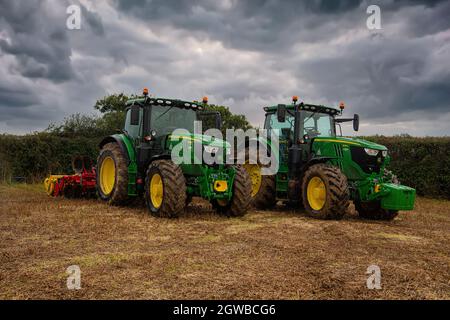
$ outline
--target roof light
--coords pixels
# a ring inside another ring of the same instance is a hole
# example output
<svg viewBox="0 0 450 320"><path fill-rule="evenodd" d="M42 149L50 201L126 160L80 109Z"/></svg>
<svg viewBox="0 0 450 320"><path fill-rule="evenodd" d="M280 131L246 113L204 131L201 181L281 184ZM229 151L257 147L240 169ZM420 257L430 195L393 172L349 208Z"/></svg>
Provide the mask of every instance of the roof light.
<svg viewBox="0 0 450 320"><path fill-rule="evenodd" d="M345 106L344 102L341 101L339 105L339 108L342 110L344 110Z"/></svg>
<svg viewBox="0 0 450 320"><path fill-rule="evenodd" d="M204 96L202 100L203 103L206 104L208 103L208 97L206 96Z"/></svg>
<svg viewBox="0 0 450 320"><path fill-rule="evenodd" d="M144 88L143 91L143 95L145 96L149 95L147 94L149 93L148 88Z"/></svg>
<svg viewBox="0 0 450 320"><path fill-rule="evenodd" d="M298 100L298 96L295 96L295 94L292 98L292 100L294 103L295 104Z"/></svg>

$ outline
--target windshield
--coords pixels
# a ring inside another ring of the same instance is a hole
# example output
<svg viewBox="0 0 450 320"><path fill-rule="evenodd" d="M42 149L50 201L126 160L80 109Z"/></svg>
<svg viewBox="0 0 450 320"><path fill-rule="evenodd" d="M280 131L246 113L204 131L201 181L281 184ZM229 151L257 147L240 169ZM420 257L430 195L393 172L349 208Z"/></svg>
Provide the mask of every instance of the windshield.
<svg viewBox="0 0 450 320"><path fill-rule="evenodd" d="M286 121L284 122L280 122L278 121L276 113L271 113L266 115L265 125L264 127L268 129L278 129L279 134L281 139L289 139L293 138L294 118L295 117L289 113L291 112L286 112Z"/></svg>
<svg viewBox="0 0 450 320"><path fill-rule="evenodd" d="M317 113L306 111L303 112L304 126L303 135L307 134L310 138L319 137L326 137L335 136L335 130L332 116L322 113Z"/></svg>
<svg viewBox="0 0 450 320"><path fill-rule="evenodd" d="M308 134L310 138L319 137L331 136L335 136L335 131L333 123L333 119L330 115L322 113L317 113L306 111L302 111L302 118L304 122L303 128L303 132L301 136ZM276 113L271 113L266 115L265 128L270 129L279 129L280 134L281 134L280 138L285 139L293 139L294 121L294 116L288 112L286 114L286 122L280 122L278 121Z"/></svg>
<svg viewBox="0 0 450 320"><path fill-rule="evenodd" d="M192 133L194 132L194 123L197 119L196 115L196 111L191 109L183 109L176 107L170 107L154 105L152 108L150 120L150 129L155 130L158 136L172 133L176 129L185 129Z"/></svg>

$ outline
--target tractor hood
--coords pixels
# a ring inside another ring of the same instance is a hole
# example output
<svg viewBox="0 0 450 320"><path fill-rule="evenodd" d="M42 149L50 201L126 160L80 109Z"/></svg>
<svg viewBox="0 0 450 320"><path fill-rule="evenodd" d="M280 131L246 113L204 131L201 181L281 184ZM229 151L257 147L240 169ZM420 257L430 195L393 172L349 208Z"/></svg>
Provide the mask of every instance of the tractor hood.
<svg viewBox="0 0 450 320"><path fill-rule="evenodd" d="M385 146L369 141L357 138L345 137L318 137L314 139L314 142L322 142L320 141L326 142L346 144L350 146L359 146L365 148L373 149L378 150L388 150Z"/></svg>
<svg viewBox="0 0 450 320"><path fill-rule="evenodd" d="M206 145L210 146L215 147L230 149L231 145L227 142L221 139L215 138L211 136L199 134L194 134L189 133L185 134L180 134L182 135L174 134L170 134L168 137L169 142L170 140L178 142L186 139L191 141L195 143L201 143L202 145Z"/></svg>

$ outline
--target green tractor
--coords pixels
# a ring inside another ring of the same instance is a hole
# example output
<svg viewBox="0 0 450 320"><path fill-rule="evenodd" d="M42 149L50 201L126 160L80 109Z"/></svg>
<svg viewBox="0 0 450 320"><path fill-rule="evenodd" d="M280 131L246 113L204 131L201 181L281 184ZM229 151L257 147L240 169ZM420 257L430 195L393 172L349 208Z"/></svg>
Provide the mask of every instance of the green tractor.
<svg viewBox="0 0 450 320"><path fill-rule="evenodd" d="M245 169L241 166L217 163L209 164L203 161L202 152L225 157L231 146L225 141L195 132L195 122L206 119L220 130L221 119L219 113L205 110L207 98L201 103L162 98L155 98L148 96L148 90L144 89L143 96L127 101L125 125L122 133L109 136L103 139L99 146L101 150L97 162L97 190L101 199L113 205L127 204L131 200L143 195L150 213L159 217L177 217L194 196L208 200L219 213L229 216L243 216L251 203L251 181ZM177 145L186 142L189 149L179 153L182 156L189 153L190 162L177 164L173 159L172 152ZM175 129L183 129L188 133L183 135L173 135ZM200 148L200 159L192 146L196 143Z"/></svg>
<svg viewBox="0 0 450 320"><path fill-rule="evenodd" d="M264 108L266 113L264 129L277 131L279 142L277 147L271 140L258 137L260 144L267 146L265 151L275 153L279 167L275 175L261 175L261 164L247 161L244 166L252 179L252 202L258 208L271 208L280 200L290 205L297 206L303 205L307 214L313 217L325 219L339 219L345 214L352 200L360 216L367 219L390 220L397 216L399 210L413 210L415 198L415 189L401 185L395 175L386 168L391 160L386 147L372 142L356 138L342 137L342 129L337 136L337 128L341 129L340 122L353 121L353 129L358 132L359 124L359 117L356 113L353 118L341 118L345 104L340 103L340 109L319 105L297 103L298 98L294 96L292 105L281 104ZM247 154L255 151L246 149Z"/></svg>

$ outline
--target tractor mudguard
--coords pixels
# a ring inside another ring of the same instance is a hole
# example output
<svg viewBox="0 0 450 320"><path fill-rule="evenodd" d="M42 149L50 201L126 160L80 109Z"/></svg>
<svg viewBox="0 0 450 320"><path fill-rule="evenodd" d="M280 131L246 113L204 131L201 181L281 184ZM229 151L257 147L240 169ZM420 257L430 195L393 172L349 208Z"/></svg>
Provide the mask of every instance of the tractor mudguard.
<svg viewBox="0 0 450 320"><path fill-rule="evenodd" d="M104 138L99 144L99 148L102 149L105 144L109 143L114 142L118 144L122 152L125 156L127 161L127 165L128 167L131 161L130 156L130 148L134 155L134 151L132 146L128 147L127 146L122 136L124 135L120 134L116 134Z"/></svg>

